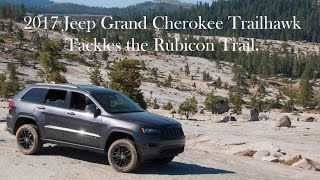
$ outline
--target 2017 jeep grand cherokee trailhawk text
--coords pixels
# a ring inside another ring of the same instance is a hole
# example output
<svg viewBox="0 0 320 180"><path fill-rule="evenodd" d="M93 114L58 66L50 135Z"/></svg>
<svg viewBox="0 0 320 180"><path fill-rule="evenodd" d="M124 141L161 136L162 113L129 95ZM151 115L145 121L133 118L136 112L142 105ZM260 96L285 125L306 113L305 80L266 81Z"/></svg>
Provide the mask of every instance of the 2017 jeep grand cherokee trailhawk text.
<svg viewBox="0 0 320 180"><path fill-rule="evenodd" d="M7 119L7 126L10 133L16 136L17 146L22 153L27 155L36 154L40 149L44 143L50 143L99 152L106 154L110 165L118 172L131 172L137 168L141 162L148 161L154 161L160 163L168 163L176 156L184 151L185 141L185 137L180 123L168 118L152 114L145 111L138 105L126 96L118 92L100 87L92 86L45 84L36 84L28 86L17 95L13 99L9 104L10 109Z"/></svg>

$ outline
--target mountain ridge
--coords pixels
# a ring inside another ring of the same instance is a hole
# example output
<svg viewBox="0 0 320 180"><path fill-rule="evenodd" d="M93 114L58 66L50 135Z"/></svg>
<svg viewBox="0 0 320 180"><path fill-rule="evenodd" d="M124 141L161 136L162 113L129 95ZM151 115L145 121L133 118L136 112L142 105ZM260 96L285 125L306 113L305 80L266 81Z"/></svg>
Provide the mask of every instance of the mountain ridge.
<svg viewBox="0 0 320 180"><path fill-rule="evenodd" d="M147 12L152 9L162 9L166 11L172 11L177 9L181 7L184 8L190 8L194 5L187 3L181 2L178 0L157 0L140 3L121 8L117 7L110 8L90 6L78 4L67 2L59 3L48 0L9 0L11 1L5 0L0 0L0 4L6 3L17 4L25 4L28 12L32 13L57 14L79 14L102 15L122 15Z"/></svg>

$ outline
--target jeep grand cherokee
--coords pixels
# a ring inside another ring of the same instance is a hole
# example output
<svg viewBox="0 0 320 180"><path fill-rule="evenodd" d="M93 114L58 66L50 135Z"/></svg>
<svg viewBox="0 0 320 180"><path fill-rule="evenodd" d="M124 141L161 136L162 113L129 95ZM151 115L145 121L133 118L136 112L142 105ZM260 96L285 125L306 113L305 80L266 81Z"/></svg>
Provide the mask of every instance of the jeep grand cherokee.
<svg viewBox="0 0 320 180"><path fill-rule="evenodd" d="M146 112L141 107L126 96L116 91L94 86L70 85L46 84L36 84L28 86L17 95L13 99L9 104L10 109L7 119L7 126L10 133L16 136L17 146L22 153L28 155L35 154L40 150L44 143L50 143L99 152L106 154L110 165L118 172L131 172L137 168L141 162L148 161L153 161L159 163L168 163L176 156L184 151L185 137L180 123L168 118Z"/></svg>

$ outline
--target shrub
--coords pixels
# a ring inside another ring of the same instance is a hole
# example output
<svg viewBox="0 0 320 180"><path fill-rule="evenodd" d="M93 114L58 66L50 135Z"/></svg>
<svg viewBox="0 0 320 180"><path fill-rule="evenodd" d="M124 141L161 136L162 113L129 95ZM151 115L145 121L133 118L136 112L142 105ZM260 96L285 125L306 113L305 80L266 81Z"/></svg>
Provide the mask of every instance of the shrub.
<svg viewBox="0 0 320 180"><path fill-rule="evenodd" d="M162 108L165 110L172 110L173 108L173 106L171 102L167 102L169 103L164 104Z"/></svg>

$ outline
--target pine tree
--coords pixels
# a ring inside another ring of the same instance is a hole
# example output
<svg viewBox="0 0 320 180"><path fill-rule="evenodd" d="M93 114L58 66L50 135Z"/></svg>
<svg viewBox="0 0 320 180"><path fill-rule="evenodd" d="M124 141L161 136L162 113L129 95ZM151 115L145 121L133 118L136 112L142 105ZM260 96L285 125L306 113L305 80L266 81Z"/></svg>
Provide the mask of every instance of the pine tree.
<svg viewBox="0 0 320 180"><path fill-rule="evenodd" d="M18 29L17 36L17 37L21 42L24 38L24 34L22 30L20 29Z"/></svg>
<svg viewBox="0 0 320 180"><path fill-rule="evenodd" d="M65 72L67 71L66 67L57 60L61 57L61 48L60 44L54 41L46 40L42 42L39 58L40 64L43 68L44 70L39 71L39 75L44 81L48 82L63 83L67 83L67 80L59 73Z"/></svg>
<svg viewBox="0 0 320 180"><path fill-rule="evenodd" d="M9 80L8 84L10 91L12 94L16 94L19 91L20 87L19 82L18 73L16 69L16 66L14 64L10 63L7 66L7 70L9 73Z"/></svg>
<svg viewBox="0 0 320 180"><path fill-rule="evenodd" d="M204 103L205 107L208 111L213 111L216 107L219 101L219 98L215 96L213 90L212 92L208 94L206 98Z"/></svg>
<svg viewBox="0 0 320 180"><path fill-rule="evenodd" d="M216 81L216 87L219 88L221 87L222 83L220 76L219 76Z"/></svg>
<svg viewBox="0 0 320 180"><path fill-rule="evenodd" d="M107 51L103 51L101 55L102 60L107 61L109 57L109 53Z"/></svg>
<svg viewBox="0 0 320 180"><path fill-rule="evenodd" d="M189 65L187 64L186 64L185 69L185 73L188 77L190 74Z"/></svg>
<svg viewBox="0 0 320 180"><path fill-rule="evenodd" d="M141 85L142 76L140 73L141 68L138 60L125 60L127 61L122 61L115 63L115 65L114 69L110 71L108 75L110 80L111 86L111 88L119 91L123 93L140 105L142 108L146 109L147 105L145 101L142 93L140 89L139 89Z"/></svg>
<svg viewBox="0 0 320 180"><path fill-rule="evenodd" d="M100 86L100 81L101 73L99 67L96 67L92 69L90 73L90 78L91 84L96 86Z"/></svg>
<svg viewBox="0 0 320 180"><path fill-rule="evenodd" d="M300 96L299 100L302 106L305 108L309 105L312 100L313 96L313 89L309 81L309 79L302 79L300 83Z"/></svg>

